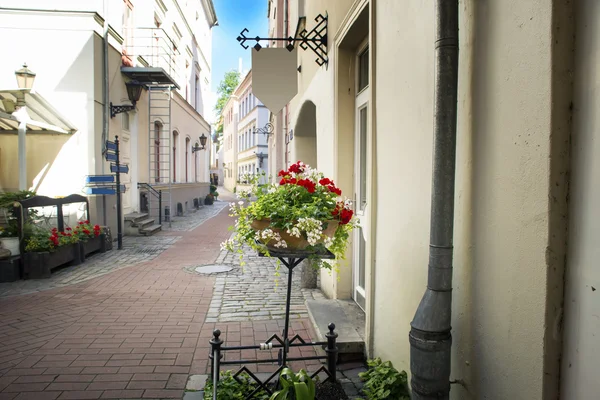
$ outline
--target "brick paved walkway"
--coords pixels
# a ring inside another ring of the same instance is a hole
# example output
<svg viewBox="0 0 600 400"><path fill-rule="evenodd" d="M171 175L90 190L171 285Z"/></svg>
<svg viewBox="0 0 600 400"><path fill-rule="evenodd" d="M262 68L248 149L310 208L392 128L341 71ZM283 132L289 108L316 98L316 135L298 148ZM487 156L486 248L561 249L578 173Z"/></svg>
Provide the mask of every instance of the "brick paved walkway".
<svg viewBox="0 0 600 400"><path fill-rule="evenodd" d="M281 333L282 320L228 322L205 322L213 296L214 276L194 275L183 270L187 266L214 263L220 254L219 244L231 235L227 230L232 221L225 208L216 216L205 221L193 231L169 232L158 235L175 241L155 258L127 268L122 268L82 282L28 294L0 298L0 400L25 399L166 398L181 398L189 374L207 374L208 342L215 327L219 328L227 345L257 344L274 333ZM310 322L304 318L292 322L292 330L307 338L313 336ZM226 359L238 357L274 358L276 353L249 351L227 353ZM316 361L291 364L293 368L315 369ZM252 366L252 371L271 372L276 367L268 365ZM302 350L302 354L314 355L313 348ZM301 354L296 347L291 356ZM177 241L173 233L182 236Z"/></svg>

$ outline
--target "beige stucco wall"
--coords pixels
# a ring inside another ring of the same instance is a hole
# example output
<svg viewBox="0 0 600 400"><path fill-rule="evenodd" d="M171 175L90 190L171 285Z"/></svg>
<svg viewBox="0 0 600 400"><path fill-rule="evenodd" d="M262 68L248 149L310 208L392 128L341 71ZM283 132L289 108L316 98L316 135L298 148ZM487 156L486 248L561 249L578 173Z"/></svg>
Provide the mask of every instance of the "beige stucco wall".
<svg viewBox="0 0 600 400"><path fill-rule="evenodd" d="M600 388L600 381L597 377L600 357L600 272L597 261L600 257L600 247L597 242L600 235L599 219L600 189L600 120L598 113L600 102L598 65L600 65L600 52L598 32L598 22L600 18L600 3L593 0L578 1L575 17L576 27L573 114L572 163L569 220L569 250L567 265L564 310L564 349L561 374L561 400L597 398Z"/></svg>
<svg viewBox="0 0 600 400"><path fill-rule="evenodd" d="M558 78L557 59L568 59L569 51L561 49L562 37L570 28L555 23L550 2L506 0L481 3L474 1L461 2L460 25L459 109L456 195L453 321L453 378L464 381L467 389L453 384L453 399L548 399L556 395L558 358L555 354L561 339L557 329L562 288L560 255L564 252L564 237L565 169L561 135L567 135L563 121L568 121L568 93L561 93L561 84L570 84L566 74ZM427 273L431 183L434 56L434 2L409 1L405 2L376 2L376 143L377 197L374 332L373 342L375 354L392 360L398 368L409 370L409 347L407 336L411 321L426 284Z"/></svg>

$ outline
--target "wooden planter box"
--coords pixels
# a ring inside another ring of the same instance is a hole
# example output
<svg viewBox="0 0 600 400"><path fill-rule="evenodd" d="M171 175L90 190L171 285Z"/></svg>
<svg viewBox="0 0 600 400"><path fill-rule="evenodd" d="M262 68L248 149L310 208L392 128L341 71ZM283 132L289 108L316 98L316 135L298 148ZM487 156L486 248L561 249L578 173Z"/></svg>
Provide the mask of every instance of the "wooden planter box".
<svg viewBox="0 0 600 400"><path fill-rule="evenodd" d="M106 240L106 235L103 233L98 236L93 238L91 238L85 242L79 242L80 248L80 252L81 262L85 262L86 257L90 254L97 252L103 253L107 251Z"/></svg>
<svg viewBox="0 0 600 400"><path fill-rule="evenodd" d="M21 275L20 270L20 256L14 256L9 258L0 260L0 282L13 282L20 279Z"/></svg>
<svg viewBox="0 0 600 400"><path fill-rule="evenodd" d="M77 265L81 263L81 249L80 242L66 246L59 247L53 252L29 252L23 254L23 273L25 279L32 279L51 278L51 270L58 267L66 264L73 265Z"/></svg>

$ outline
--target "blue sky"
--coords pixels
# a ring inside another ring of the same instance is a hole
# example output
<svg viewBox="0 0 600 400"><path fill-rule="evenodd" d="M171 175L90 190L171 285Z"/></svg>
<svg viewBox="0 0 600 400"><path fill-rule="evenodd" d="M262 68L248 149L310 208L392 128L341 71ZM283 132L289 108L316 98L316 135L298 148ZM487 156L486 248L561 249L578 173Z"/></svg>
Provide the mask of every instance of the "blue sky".
<svg viewBox="0 0 600 400"><path fill-rule="evenodd" d="M219 25L213 28L212 59L212 80L211 91L216 90L226 71L233 69L238 69L239 58L243 58L243 70L249 70L251 66L251 48L244 50L236 39L244 27L249 30L248 35L266 37L268 32L267 4L269 0L213 0L214 5Z"/></svg>

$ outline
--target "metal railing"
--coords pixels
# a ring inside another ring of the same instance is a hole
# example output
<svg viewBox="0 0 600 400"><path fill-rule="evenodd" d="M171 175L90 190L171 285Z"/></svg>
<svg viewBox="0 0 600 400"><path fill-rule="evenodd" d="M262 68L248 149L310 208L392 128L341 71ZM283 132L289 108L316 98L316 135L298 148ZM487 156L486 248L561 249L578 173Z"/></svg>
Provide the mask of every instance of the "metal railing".
<svg viewBox="0 0 600 400"><path fill-rule="evenodd" d="M147 62L149 66L163 68L175 81L179 81L181 67L180 60L181 53L178 48L178 44L161 28L131 28L125 27L124 32L128 40L124 47L127 54L134 62L139 56Z"/></svg>
<svg viewBox="0 0 600 400"><path fill-rule="evenodd" d="M162 222L162 190L158 190L151 186L150 184L146 183L138 183L137 185L138 189L144 189L148 191L148 193L149 193L158 199L158 212L159 224L163 223ZM151 212L150 208L150 204L149 207L149 213Z"/></svg>
<svg viewBox="0 0 600 400"><path fill-rule="evenodd" d="M303 250L269 250L270 256L278 258L288 270L288 274L285 319L282 335L273 334L263 343L257 345L235 346L223 346L224 342L220 338L221 332L218 328L213 331L213 336L209 343L211 347L209 357L211 364L210 374L213 385L213 399L217 399L218 385L222 365L243 365L233 375L234 379L238 380L240 375L245 373L258 385L245 399L250 400L262 389L272 396L273 391L270 385L277 385L277 375L292 361L326 360L326 366L322 366L309 376L314 379L321 371L327 375L325 381L336 382L336 367L338 354L337 341L338 335L335 331L335 324L331 322L328 326L329 332L325 334L327 341L308 342L297 334L290 338L289 331L290 310L293 270L305 259L310 256L317 256L323 259L329 259L334 258L333 254L327 250L319 254ZM257 359L222 360L225 351L231 351L252 350L269 351L273 349L279 349L277 358ZM268 378L262 381L243 364L259 364L261 363L277 363L279 367ZM326 355L291 357L287 356L292 347L313 347L315 346L324 347ZM263 253L259 251L259 256L264 257Z"/></svg>

